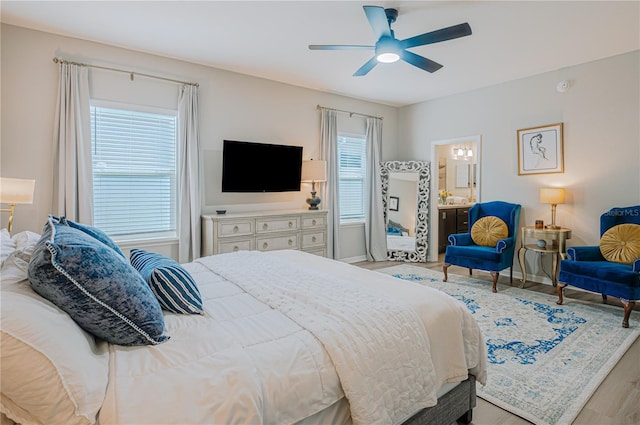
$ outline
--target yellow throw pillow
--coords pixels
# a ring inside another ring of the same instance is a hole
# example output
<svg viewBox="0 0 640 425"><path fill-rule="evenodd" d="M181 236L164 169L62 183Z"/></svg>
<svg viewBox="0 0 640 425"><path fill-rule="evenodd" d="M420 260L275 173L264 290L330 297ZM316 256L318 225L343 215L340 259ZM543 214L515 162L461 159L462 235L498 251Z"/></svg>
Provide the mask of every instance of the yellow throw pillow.
<svg viewBox="0 0 640 425"><path fill-rule="evenodd" d="M632 264L636 259L640 258L640 224L622 224L614 226L607 230L602 236L600 242L600 250L605 259L612 262L627 264Z"/></svg>
<svg viewBox="0 0 640 425"><path fill-rule="evenodd" d="M477 220L472 227L471 232L471 237L475 244L478 245L490 247L495 247L498 241L508 236L508 228L505 222L499 218L494 216L486 216Z"/></svg>

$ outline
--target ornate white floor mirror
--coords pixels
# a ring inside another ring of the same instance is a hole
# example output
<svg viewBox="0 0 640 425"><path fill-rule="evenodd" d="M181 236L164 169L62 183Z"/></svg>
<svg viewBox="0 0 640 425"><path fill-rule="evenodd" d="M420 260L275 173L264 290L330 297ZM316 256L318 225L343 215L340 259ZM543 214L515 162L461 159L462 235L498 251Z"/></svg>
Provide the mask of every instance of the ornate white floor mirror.
<svg viewBox="0 0 640 425"><path fill-rule="evenodd" d="M385 222L387 226L387 259L391 261L420 262L426 262L427 258L430 181L431 177L430 164L425 161L386 161L381 163L382 190Z"/></svg>

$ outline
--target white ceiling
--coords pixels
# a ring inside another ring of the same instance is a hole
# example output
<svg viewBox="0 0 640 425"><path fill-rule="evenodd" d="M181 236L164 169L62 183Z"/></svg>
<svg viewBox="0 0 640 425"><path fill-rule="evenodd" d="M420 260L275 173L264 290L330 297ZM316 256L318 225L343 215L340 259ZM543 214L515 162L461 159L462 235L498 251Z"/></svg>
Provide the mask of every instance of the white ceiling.
<svg viewBox="0 0 640 425"><path fill-rule="evenodd" d="M400 106L467 91L640 49L640 1L509 1L282 1L43 1L39 2L1 0L2 22L174 58L305 87L396 106ZM468 21L474 33L470 36L410 50L445 65L432 75L404 62L379 65L364 77L352 77L353 73L373 55L368 51L310 51L307 44L374 44L376 40L363 11L362 4L397 8L400 16L392 27L398 40Z"/></svg>

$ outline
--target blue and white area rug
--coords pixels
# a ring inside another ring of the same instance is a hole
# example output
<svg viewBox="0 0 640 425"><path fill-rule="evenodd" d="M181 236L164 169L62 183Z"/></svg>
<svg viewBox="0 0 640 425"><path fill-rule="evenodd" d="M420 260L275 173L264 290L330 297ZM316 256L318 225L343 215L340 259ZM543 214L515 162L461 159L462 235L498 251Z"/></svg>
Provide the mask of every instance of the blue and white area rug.
<svg viewBox="0 0 640 425"><path fill-rule="evenodd" d="M443 282L442 272L404 264L379 270L383 273L429 286L445 292L466 305L478 322L487 343L489 360L487 386L477 386L477 396L510 412L539 425L571 424L596 389L640 334L640 313L632 312L629 329L621 328L623 308L565 298L562 307L555 304L558 297L498 284L498 294L491 293L491 282L450 274L448 282Z"/></svg>

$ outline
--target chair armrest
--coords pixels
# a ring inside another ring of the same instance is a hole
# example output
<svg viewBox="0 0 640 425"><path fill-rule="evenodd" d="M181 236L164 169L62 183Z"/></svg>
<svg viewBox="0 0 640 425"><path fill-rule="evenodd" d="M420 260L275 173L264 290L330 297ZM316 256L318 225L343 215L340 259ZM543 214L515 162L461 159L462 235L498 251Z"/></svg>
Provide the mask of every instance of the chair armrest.
<svg viewBox="0 0 640 425"><path fill-rule="evenodd" d="M515 238L513 237L508 237L498 241L496 247L496 252L501 253L506 249L514 245L515 243Z"/></svg>
<svg viewBox="0 0 640 425"><path fill-rule="evenodd" d="M570 260L577 261L605 261L605 259L602 255L599 246L574 246L567 249L567 254Z"/></svg>
<svg viewBox="0 0 640 425"><path fill-rule="evenodd" d="M636 272L640 273L640 257L633 262L633 271Z"/></svg>
<svg viewBox="0 0 640 425"><path fill-rule="evenodd" d="M451 234L448 236L448 240L451 245L465 246L474 245L474 242L472 241L470 233L461 233L457 234Z"/></svg>

